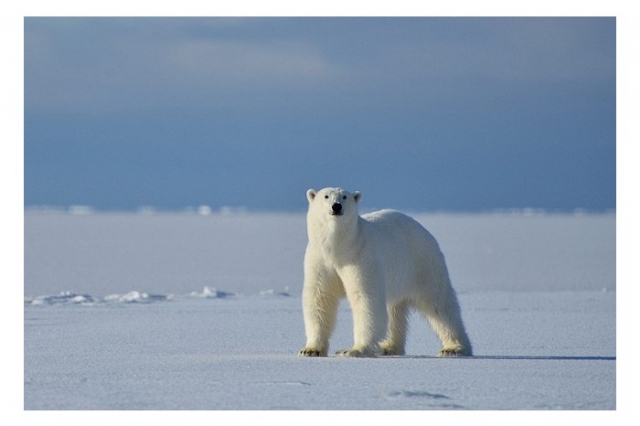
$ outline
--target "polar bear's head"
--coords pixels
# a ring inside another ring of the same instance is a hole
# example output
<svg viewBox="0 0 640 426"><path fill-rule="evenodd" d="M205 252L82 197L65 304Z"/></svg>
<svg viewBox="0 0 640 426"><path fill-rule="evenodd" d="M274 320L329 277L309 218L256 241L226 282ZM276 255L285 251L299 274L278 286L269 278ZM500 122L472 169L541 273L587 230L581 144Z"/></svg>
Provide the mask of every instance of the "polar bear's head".
<svg viewBox="0 0 640 426"><path fill-rule="evenodd" d="M358 216L357 205L361 198L360 192L356 191L351 193L341 188L325 188L318 191L313 189L309 189L306 194L309 202L309 210L318 215L336 218Z"/></svg>

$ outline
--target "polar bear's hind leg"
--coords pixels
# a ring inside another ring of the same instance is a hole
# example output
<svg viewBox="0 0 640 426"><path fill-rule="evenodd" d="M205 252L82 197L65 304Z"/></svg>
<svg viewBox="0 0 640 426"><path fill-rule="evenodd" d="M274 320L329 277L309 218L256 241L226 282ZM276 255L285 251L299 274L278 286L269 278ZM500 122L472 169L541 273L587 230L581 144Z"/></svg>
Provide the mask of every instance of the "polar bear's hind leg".
<svg viewBox="0 0 640 426"><path fill-rule="evenodd" d="M388 329L386 339L380 344L381 350L383 355L405 355L405 345L407 332L409 308L408 302L406 300L402 300L389 305L387 306L388 317Z"/></svg>
<svg viewBox="0 0 640 426"><path fill-rule="evenodd" d="M439 353L440 356L472 356L472 350L470 342L465 330L460 313L460 309L456 300L454 297L455 302L454 306L449 306L443 309L438 307L424 301L416 304L418 311L425 317L440 340L442 344L442 348Z"/></svg>

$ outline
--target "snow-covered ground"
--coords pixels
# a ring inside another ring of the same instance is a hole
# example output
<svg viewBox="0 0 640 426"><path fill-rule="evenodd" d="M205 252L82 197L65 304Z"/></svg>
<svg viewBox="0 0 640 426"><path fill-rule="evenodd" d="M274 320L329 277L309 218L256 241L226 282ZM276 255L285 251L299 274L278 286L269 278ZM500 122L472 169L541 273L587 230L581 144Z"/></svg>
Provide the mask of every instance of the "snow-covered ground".
<svg viewBox="0 0 640 426"><path fill-rule="evenodd" d="M369 359L300 358L295 355L304 343L301 303L302 261L306 241L305 214L209 214L183 213L133 214L30 212L25 213L24 402L25 410L124 409L146 410L167 409L241 410L245 409L488 410L616 410L616 214L421 214L413 215L435 235L445 253L476 355L470 358L436 358L440 346L428 326L417 316L412 317L406 356ZM335 350L351 345L351 317L345 301L331 347Z"/></svg>

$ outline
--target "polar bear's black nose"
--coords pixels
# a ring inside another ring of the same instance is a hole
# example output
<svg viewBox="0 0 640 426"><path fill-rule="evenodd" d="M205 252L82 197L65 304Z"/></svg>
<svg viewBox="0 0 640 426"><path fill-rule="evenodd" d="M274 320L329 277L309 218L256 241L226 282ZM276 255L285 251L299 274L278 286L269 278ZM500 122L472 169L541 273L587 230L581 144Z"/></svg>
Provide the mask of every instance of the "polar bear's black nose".
<svg viewBox="0 0 640 426"><path fill-rule="evenodd" d="M342 210L342 205L339 203L335 203L332 205L332 209L334 213L340 213Z"/></svg>

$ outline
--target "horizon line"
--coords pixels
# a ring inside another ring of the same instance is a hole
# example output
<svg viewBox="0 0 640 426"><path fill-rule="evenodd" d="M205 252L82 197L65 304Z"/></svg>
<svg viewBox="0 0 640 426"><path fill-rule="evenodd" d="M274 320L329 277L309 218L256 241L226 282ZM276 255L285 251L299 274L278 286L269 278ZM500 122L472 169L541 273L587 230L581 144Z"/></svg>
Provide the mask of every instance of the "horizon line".
<svg viewBox="0 0 640 426"><path fill-rule="evenodd" d="M204 216L216 216L234 214L291 214L306 213L306 206L299 209L285 209L287 210L251 208L244 206L222 206L215 208L205 204L196 206L166 207L143 205L133 208L98 208L93 206L77 204L69 205L24 205L24 213L60 213L72 215L115 214L159 215L164 214L190 214ZM464 209L397 209L407 212L417 214L498 214L532 216L539 215L603 215L616 214L616 208L595 209L577 208L570 209L554 208L519 207L510 208ZM369 207L362 209L361 213L373 212L382 208Z"/></svg>

